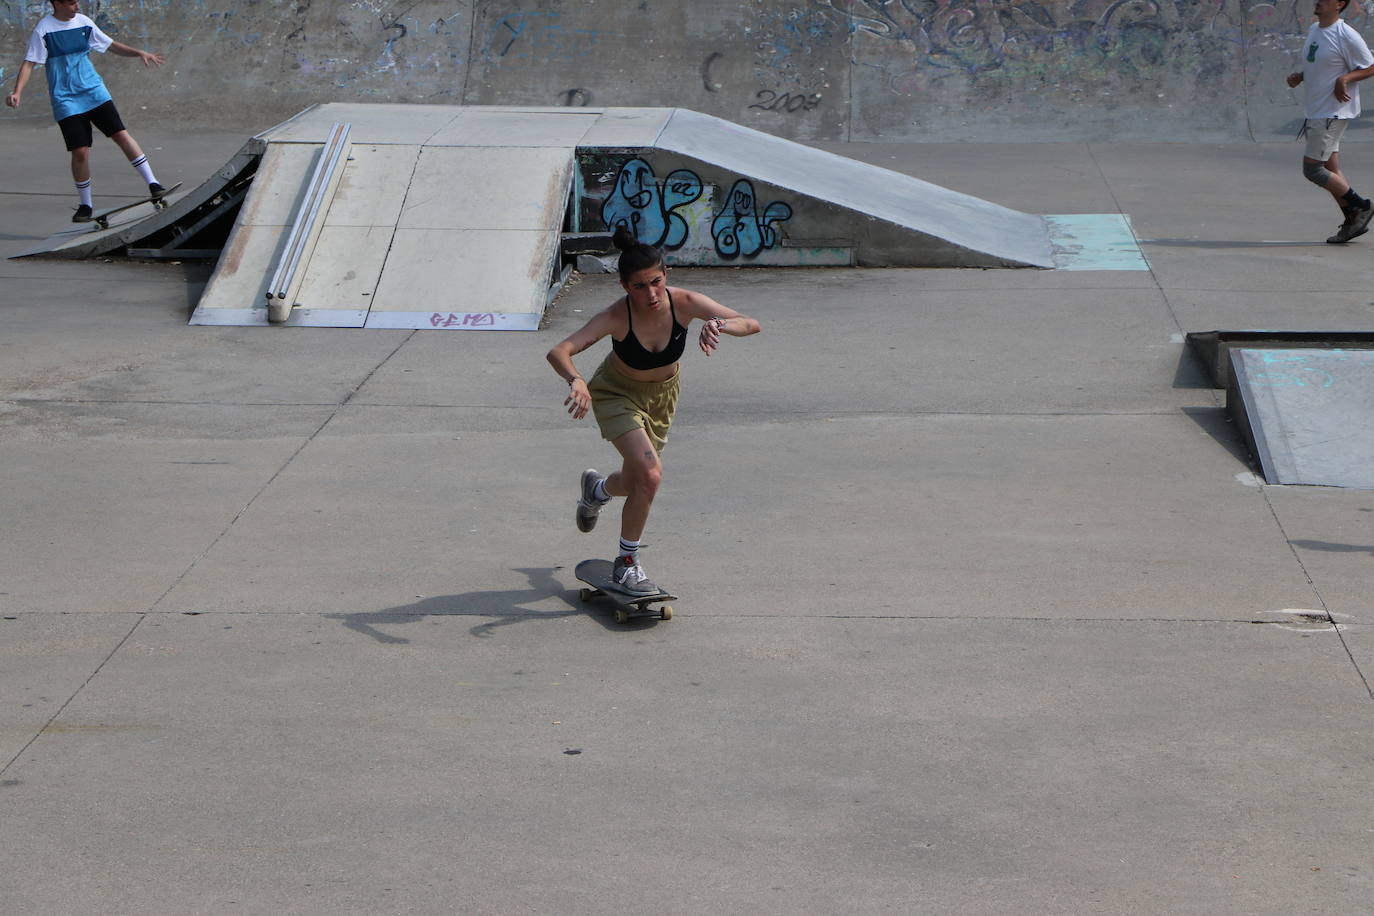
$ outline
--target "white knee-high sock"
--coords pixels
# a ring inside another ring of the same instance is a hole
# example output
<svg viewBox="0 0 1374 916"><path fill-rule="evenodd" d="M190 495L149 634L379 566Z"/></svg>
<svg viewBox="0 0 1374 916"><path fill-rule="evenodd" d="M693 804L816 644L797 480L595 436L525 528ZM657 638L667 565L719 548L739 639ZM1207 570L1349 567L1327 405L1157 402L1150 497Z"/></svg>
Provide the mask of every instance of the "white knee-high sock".
<svg viewBox="0 0 1374 916"><path fill-rule="evenodd" d="M130 164L138 173L146 183L151 184L157 182L150 165L148 163L148 157L144 154L133 160L130 160Z"/></svg>

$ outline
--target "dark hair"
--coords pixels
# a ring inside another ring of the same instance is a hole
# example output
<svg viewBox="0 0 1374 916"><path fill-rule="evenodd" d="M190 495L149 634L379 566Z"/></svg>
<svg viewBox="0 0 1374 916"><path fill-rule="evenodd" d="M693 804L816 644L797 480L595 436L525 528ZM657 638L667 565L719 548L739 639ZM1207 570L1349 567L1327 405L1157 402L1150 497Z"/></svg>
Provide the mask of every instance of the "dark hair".
<svg viewBox="0 0 1374 916"><path fill-rule="evenodd" d="M631 275L643 270L664 266L663 252L656 247L639 242L623 224L616 229L612 239L614 245L621 253L618 262L619 275L622 282L627 281Z"/></svg>

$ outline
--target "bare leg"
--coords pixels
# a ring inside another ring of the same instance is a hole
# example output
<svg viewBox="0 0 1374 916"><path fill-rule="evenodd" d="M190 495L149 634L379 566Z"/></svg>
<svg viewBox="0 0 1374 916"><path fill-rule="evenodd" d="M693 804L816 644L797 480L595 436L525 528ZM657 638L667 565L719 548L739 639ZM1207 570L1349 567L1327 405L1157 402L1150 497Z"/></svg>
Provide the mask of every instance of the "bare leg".
<svg viewBox="0 0 1374 916"><path fill-rule="evenodd" d="M607 494L626 498L621 514L621 536L627 540L638 541L642 538L653 501L662 480L662 462L647 433L641 429L635 429L615 439L613 444L623 457L622 469L609 475L605 484Z"/></svg>
<svg viewBox="0 0 1374 916"><path fill-rule="evenodd" d="M80 147L71 151L71 172L74 180L79 183L87 181L91 178L90 165L90 147Z"/></svg>
<svg viewBox="0 0 1374 916"><path fill-rule="evenodd" d="M127 159L131 162L143 155L141 148L127 130L123 130L111 135L110 139L121 149Z"/></svg>

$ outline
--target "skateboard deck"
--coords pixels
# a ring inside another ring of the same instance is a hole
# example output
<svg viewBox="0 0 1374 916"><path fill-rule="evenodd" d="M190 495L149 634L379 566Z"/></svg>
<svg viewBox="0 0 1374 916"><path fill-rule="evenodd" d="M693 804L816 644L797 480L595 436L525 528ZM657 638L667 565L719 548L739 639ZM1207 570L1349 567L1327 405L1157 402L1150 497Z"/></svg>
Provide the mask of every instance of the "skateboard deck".
<svg viewBox="0 0 1374 916"><path fill-rule="evenodd" d="M109 229L109 218L114 215L137 206L151 202L156 210L166 209L169 203L167 199L170 195L181 187L182 182L165 189L161 198L145 197L126 204L115 207L103 209L92 214L91 220L95 225L95 231Z"/></svg>
<svg viewBox="0 0 1374 916"><path fill-rule="evenodd" d="M631 618L652 616L668 621L672 616L672 606L662 602L677 600L675 596L661 589L656 594L646 595L631 594L616 587L611 578L612 562L600 559L589 559L578 564L575 570L575 577L589 586L580 589L579 598L585 602L603 596L611 599L616 607L616 619L618 623L627 623Z"/></svg>

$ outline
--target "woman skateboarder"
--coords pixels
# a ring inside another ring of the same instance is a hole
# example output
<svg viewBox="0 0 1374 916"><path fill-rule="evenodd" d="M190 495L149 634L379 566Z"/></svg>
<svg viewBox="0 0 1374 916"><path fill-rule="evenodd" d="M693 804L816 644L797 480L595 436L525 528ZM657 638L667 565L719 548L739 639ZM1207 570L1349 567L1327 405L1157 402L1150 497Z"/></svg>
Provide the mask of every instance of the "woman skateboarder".
<svg viewBox="0 0 1374 916"><path fill-rule="evenodd" d="M621 252L618 271L625 294L548 352L547 360L570 387L564 403L573 419L581 419L592 409L603 438L611 442L622 457L622 469L604 477L592 468L582 472L575 519L580 531L592 531L602 507L614 496L624 497L619 548L611 576L623 591L641 595L658 593L658 587L647 578L637 558L640 542L663 472L660 454L666 442L679 392L679 365L692 319L703 321L697 344L707 356L719 345L722 333L740 338L760 331L760 323L720 304L704 294L667 285L667 271L661 250L639 242L623 227L615 233L614 243ZM589 382L576 370L572 358L608 335L613 347Z"/></svg>

